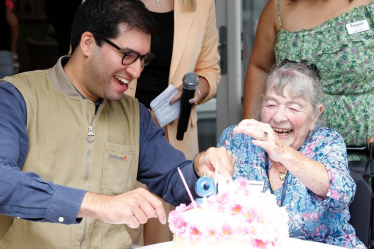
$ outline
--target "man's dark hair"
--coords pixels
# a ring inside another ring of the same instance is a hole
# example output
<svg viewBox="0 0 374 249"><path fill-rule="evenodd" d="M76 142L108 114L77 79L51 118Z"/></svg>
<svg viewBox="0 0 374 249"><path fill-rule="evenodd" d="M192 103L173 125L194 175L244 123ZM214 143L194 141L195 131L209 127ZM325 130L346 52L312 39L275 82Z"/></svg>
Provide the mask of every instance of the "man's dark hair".
<svg viewBox="0 0 374 249"><path fill-rule="evenodd" d="M108 38L117 38L121 31L119 29L119 24L124 24L126 28L126 31L136 30L153 36L156 35L158 27L151 14L145 6L144 3L139 0L86 0L78 9L73 23L71 36L72 54L80 43L81 35L87 31L92 32L99 47L103 41L100 36Z"/></svg>

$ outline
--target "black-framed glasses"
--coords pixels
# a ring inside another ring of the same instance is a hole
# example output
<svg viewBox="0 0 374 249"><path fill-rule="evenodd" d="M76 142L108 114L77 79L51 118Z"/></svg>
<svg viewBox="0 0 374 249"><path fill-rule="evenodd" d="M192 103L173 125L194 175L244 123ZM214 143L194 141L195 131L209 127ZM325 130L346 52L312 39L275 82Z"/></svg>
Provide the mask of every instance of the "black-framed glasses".
<svg viewBox="0 0 374 249"><path fill-rule="evenodd" d="M96 33L94 33L98 36L104 40L104 41L118 50L122 53L123 53L122 63L125 67L126 66L133 64L139 57L141 62L141 67L143 68L149 64L155 56L154 55L150 53L143 55L135 51L126 51L108 39Z"/></svg>

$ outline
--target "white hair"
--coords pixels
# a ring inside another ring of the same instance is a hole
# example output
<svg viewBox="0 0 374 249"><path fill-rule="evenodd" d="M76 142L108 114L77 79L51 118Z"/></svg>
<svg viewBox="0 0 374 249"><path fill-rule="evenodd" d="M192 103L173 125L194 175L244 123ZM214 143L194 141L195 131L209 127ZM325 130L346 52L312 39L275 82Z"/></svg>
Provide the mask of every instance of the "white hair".
<svg viewBox="0 0 374 249"><path fill-rule="evenodd" d="M323 93L322 86L318 77L317 72L313 71L309 66L294 62L283 62L279 64L274 66L270 72L267 79L266 84L266 91L270 90L273 91L280 96L284 97L286 87L288 87L288 92L292 98L296 98L300 97L311 104L313 108L313 114L318 113L318 109L322 102Z"/></svg>

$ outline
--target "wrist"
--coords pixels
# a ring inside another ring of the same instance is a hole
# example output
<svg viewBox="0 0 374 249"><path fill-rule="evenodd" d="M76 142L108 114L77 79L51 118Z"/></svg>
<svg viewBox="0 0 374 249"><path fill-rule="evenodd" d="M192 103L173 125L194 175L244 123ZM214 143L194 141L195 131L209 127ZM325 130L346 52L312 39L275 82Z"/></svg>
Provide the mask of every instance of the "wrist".
<svg viewBox="0 0 374 249"><path fill-rule="evenodd" d="M102 200L105 196L104 196L94 193L87 192L84 197L79 211L77 217L78 218L91 218L98 219L102 220L102 217L101 210L106 210L101 207L104 205L102 204L106 202Z"/></svg>
<svg viewBox="0 0 374 249"><path fill-rule="evenodd" d="M199 97L199 102L206 102L204 101L209 95L210 85L205 77L199 76L199 82L198 86L196 90Z"/></svg>
<svg viewBox="0 0 374 249"><path fill-rule="evenodd" d="M278 161L282 164L285 165L291 165L301 163L299 160L301 159L298 156L298 151L288 146L286 146L283 150L283 154L280 156ZM289 168L287 167L286 167L287 169Z"/></svg>
<svg viewBox="0 0 374 249"><path fill-rule="evenodd" d="M199 99L203 98L202 97L202 95L199 89L197 87L196 89L199 95Z"/></svg>

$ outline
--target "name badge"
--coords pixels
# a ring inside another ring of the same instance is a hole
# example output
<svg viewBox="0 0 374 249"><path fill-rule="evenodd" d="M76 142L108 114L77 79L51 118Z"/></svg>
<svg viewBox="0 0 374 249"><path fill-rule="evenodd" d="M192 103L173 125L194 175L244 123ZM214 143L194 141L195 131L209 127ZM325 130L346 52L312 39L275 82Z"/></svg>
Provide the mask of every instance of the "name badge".
<svg viewBox="0 0 374 249"><path fill-rule="evenodd" d="M248 183L248 187L252 190L263 192L264 188L264 183L263 181L259 181L249 180Z"/></svg>
<svg viewBox="0 0 374 249"><path fill-rule="evenodd" d="M346 25L347 30L350 35L361 32L366 31L370 29L368 24L367 20L363 20L361 21L355 22L347 24Z"/></svg>

